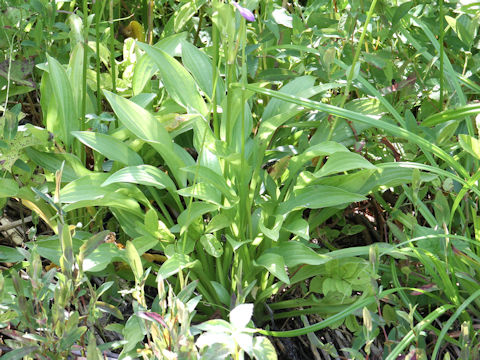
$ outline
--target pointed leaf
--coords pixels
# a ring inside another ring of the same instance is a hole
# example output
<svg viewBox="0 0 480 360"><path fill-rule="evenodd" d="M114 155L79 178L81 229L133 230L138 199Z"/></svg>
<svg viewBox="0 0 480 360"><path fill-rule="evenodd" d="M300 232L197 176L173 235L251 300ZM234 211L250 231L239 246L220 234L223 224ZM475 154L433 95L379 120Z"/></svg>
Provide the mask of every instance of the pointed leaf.
<svg viewBox="0 0 480 360"><path fill-rule="evenodd" d="M280 255L272 253L264 253L253 263L257 266L261 266L268 270L272 274L284 283L289 284L290 282L289 278L286 272L285 267L284 257Z"/></svg>
<svg viewBox="0 0 480 360"><path fill-rule="evenodd" d="M85 131L73 131L72 134L74 136L84 144L95 150L107 158L111 160L117 161L126 165L139 165L143 163L142 158L137 153L122 142L109 135L95 132Z"/></svg>
<svg viewBox="0 0 480 360"><path fill-rule="evenodd" d="M138 46L148 54L155 62L158 66L162 81L164 84L167 91L174 100L189 110L194 110L206 117L208 110L203 99L197 89L195 82L190 74L178 61L163 51L154 47L142 43L138 43Z"/></svg>

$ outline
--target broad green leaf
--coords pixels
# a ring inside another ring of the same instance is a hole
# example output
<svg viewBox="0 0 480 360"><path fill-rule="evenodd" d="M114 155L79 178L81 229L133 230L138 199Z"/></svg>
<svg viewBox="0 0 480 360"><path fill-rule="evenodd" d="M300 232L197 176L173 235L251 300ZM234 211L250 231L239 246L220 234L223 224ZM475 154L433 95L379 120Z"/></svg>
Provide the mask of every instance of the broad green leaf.
<svg viewBox="0 0 480 360"><path fill-rule="evenodd" d="M102 243L90 254L84 259L82 265L84 271L89 272L98 272L103 270L114 261L125 261L125 257L123 252L114 245L116 244L108 243Z"/></svg>
<svg viewBox="0 0 480 360"><path fill-rule="evenodd" d="M310 248L298 241L289 241L287 242L282 242L279 246L270 248L266 250L264 254L275 254L282 257L285 261L285 265L288 267L293 267L299 265L309 264L310 265L320 265L330 261L332 259L329 255L316 253L313 249Z"/></svg>
<svg viewBox="0 0 480 360"><path fill-rule="evenodd" d="M355 153L349 152L338 152L330 155L326 163L322 166L320 170L313 174L317 177L321 177L329 175L335 173L347 171L360 168L365 169L375 169L377 168L360 155Z"/></svg>
<svg viewBox="0 0 480 360"><path fill-rule="evenodd" d="M295 209L306 208L315 209L348 204L354 202L362 201L366 199L365 197L359 194L349 192L339 188L331 186L319 185L314 185L295 191L289 199L279 205L277 210L277 214L284 215Z"/></svg>
<svg viewBox="0 0 480 360"><path fill-rule="evenodd" d="M459 137L459 143L462 148L471 155L477 159L480 159L480 140L477 139L469 135L464 134L460 134Z"/></svg>
<svg viewBox="0 0 480 360"><path fill-rule="evenodd" d="M0 246L0 261L3 262L16 263L23 260L25 258L24 257L17 249L13 247L9 247L1 245Z"/></svg>
<svg viewBox="0 0 480 360"><path fill-rule="evenodd" d="M188 206L179 216L177 220L182 229L181 232L182 232L189 226L191 222L205 214L210 213L218 209L218 205L202 202L194 202Z"/></svg>
<svg viewBox="0 0 480 360"><path fill-rule="evenodd" d="M182 169L185 171L193 174L201 181L207 182L212 185L219 190L222 194L228 198L231 202L236 200L237 195L233 190L231 186L227 185L224 177L207 167L199 165L195 165Z"/></svg>
<svg viewBox="0 0 480 360"><path fill-rule="evenodd" d="M282 229L287 231L300 237L306 240L310 240L309 233L309 226L308 222L304 219L300 217L297 217L297 218L290 220L286 223L284 223Z"/></svg>
<svg viewBox="0 0 480 360"><path fill-rule="evenodd" d="M73 137L70 132L79 129L79 123L77 115L77 109L74 103L72 88L65 70L59 62L55 58L51 57L47 54L49 77L49 79L58 108L58 118L56 126L49 131L55 130L59 131L58 135L64 142L68 149L73 145Z"/></svg>
<svg viewBox="0 0 480 360"><path fill-rule="evenodd" d="M132 87L134 94L140 94L147 83L157 71L158 67L154 60L146 54L144 54L137 63L134 69L134 74L132 80ZM181 44L186 38L188 33L183 32L164 38L153 46L162 50L171 56L180 56Z"/></svg>
<svg viewBox="0 0 480 360"><path fill-rule="evenodd" d="M38 346L24 346L24 347L12 350L13 351L8 352L1 357L0 359L3 360L20 360L34 351L38 349Z"/></svg>
<svg viewBox="0 0 480 360"><path fill-rule="evenodd" d="M19 190L19 187L16 181L12 179L4 178L0 180L0 198L7 197L12 197L16 196Z"/></svg>
<svg viewBox="0 0 480 360"><path fill-rule="evenodd" d="M141 260L136 248L131 241L127 241L126 248L126 250L128 262L130 266L135 277L136 282L139 283L141 280L143 276L143 268Z"/></svg>
<svg viewBox="0 0 480 360"><path fill-rule="evenodd" d="M214 83L213 82L213 73L211 60L205 53L190 43L185 41L182 45L182 58L184 66L191 72L197 83L200 88L204 92L212 99ZM216 100L218 104L222 104L222 100L225 95L225 87L223 79L218 76L216 86Z"/></svg>
<svg viewBox="0 0 480 360"><path fill-rule="evenodd" d="M208 224L208 225L205 231L211 233L212 233L219 230L224 228L230 226L233 221L234 221L235 213L227 210L228 211L222 211L218 214L214 216ZM231 208L234 210L235 212L235 208Z"/></svg>
<svg viewBox="0 0 480 360"><path fill-rule="evenodd" d="M37 151L33 148L28 148L24 151L30 159L44 169L54 174L58 170L61 168L63 162L65 162L62 174L62 182L70 182L78 179L84 176L87 176L92 173L82 165L81 161L73 154L67 153L50 153Z"/></svg>
<svg viewBox="0 0 480 360"><path fill-rule="evenodd" d="M155 187L160 190L165 188L172 192L176 192L176 187L174 183L167 174L154 166L148 165L140 165L134 166L126 167L116 172L106 179L101 185L103 187L115 183L132 183Z"/></svg>
<svg viewBox="0 0 480 360"><path fill-rule="evenodd" d="M145 206L149 207L150 205L146 197L136 186L129 184L113 184L102 187L102 183L107 179L108 174L100 173L92 173L90 176L86 176L69 183L60 190L60 198L61 202L71 204L64 207L64 211L70 211L77 208L91 206L103 206L118 207L136 213L141 212L137 199Z"/></svg>
<svg viewBox="0 0 480 360"><path fill-rule="evenodd" d="M109 135L96 132L82 131L73 131L72 134L74 136L84 144L95 150L107 158L111 160L117 161L126 165L139 165L143 163L143 161L141 157L124 143Z"/></svg>
<svg viewBox="0 0 480 360"><path fill-rule="evenodd" d="M172 98L178 103L185 107L188 111L195 110L200 114L206 117L208 110L203 99L197 89L195 82L192 77L179 62L165 52L161 50L143 43L138 43L138 46L148 54L155 62L158 66L162 81L166 89Z"/></svg>
<svg viewBox="0 0 480 360"><path fill-rule="evenodd" d="M212 256L216 258L220 257L223 253L223 247L222 245L213 234L205 234L200 237L200 242L207 253Z"/></svg>
<svg viewBox="0 0 480 360"><path fill-rule="evenodd" d="M138 342L142 341L144 337L146 332L143 323L142 319L136 315L132 315L127 321L123 330L123 337L127 342L124 346L122 353L127 352L131 350L136 348Z"/></svg>
<svg viewBox="0 0 480 360"><path fill-rule="evenodd" d="M280 280L287 284L291 283L285 269L285 264L284 257L275 253L263 253L258 259L253 261L254 265L263 267Z"/></svg>
<svg viewBox="0 0 480 360"><path fill-rule="evenodd" d="M310 76L303 76L294 79L290 82L282 87L280 91L281 93L290 94L302 94L299 96L305 97L304 92L313 87L315 81L314 77ZM290 111L297 107L295 106L297 105L277 99L271 99L265 108L262 116L262 120L266 121L276 115ZM262 124L259 130L260 135L262 131L263 124Z"/></svg>
<svg viewBox="0 0 480 360"><path fill-rule="evenodd" d="M186 166L185 162L179 154L177 148L175 148L170 136L163 126L154 116L144 109L132 102L120 96L104 90L104 94L121 122L129 130L141 139L149 142L160 154L173 173L176 179L182 186L186 186L186 175L180 169Z"/></svg>
<svg viewBox="0 0 480 360"><path fill-rule="evenodd" d="M177 273L181 270L187 268L191 268L197 264L199 260L191 261L189 256L178 253L175 253L173 256L163 263L158 273L158 276L164 279L166 279L171 276Z"/></svg>
<svg viewBox="0 0 480 360"><path fill-rule="evenodd" d="M345 146L333 141L325 141L307 148L303 153L292 157L289 162L289 169L291 173L296 174L301 169L304 164L308 162L314 158L332 155L333 153L344 152L348 152L348 150Z"/></svg>
<svg viewBox="0 0 480 360"><path fill-rule="evenodd" d="M194 198L215 204L220 207L222 206L221 201L221 194L216 187L210 184L206 183L197 183L193 185L193 186L181 189L176 192L183 197L194 197Z"/></svg>
<svg viewBox="0 0 480 360"><path fill-rule="evenodd" d="M215 281L211 281L211 284L215 290L216 293L221 302L226 306L230 306L230 296L229 294L223 285Z"/></svg>

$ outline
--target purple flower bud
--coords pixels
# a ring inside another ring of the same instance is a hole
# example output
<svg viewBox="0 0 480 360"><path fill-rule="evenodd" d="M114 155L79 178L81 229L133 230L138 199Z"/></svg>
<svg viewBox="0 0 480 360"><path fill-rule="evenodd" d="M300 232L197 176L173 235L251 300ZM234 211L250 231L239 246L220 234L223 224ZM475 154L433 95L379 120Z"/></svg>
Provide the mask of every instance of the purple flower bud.
<svg viewBox="0 0 480 360"><path fill-rule="evenodd" d="M255 21L255 17L253 13L248 9L241 6L237 3L234 1L230 2L236 7L242 17L251 22Z"/></svg>

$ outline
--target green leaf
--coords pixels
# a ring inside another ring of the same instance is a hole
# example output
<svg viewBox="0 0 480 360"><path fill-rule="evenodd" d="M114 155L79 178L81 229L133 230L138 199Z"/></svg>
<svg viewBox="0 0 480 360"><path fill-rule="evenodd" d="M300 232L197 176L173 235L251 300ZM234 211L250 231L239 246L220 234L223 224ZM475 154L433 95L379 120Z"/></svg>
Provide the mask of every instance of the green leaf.
<svg viewBox="0 0 480 360"><path fill-rule="evenodd" d="M190 224L196 219L202 216L203 214L210 213L218 209L219 207L218 205L202 202L194 202L188 206L188 208L183 211L179 216L177 220L179 225L181 226L181 232L185 231Z"/></svg>
<svg viewBox="0 0 480 360"><path fill-rule="evenodd" d="M223 253L223 247L222 245L213 234L206 234L201 236L200 241L200 242L207 253L212 256L216 258L220 257Z"/></svg>
<svg viewBox="0 0 480 360"><path fill-rule="evenodd" d="M110 264L115 261L125 261L125 257L123 252L114 245L116 244L108 243L103 243L98 246L95 250L84 259L82 264L83 270L87 272L91 272L95 273L104 270Z"/></svg>
<svg viewBox="0 0 480 360"><path fill-rule="evenodd" d="M176 192L183 197L194 197L201 200L215 204L220 207L222 206L221 201L221 195L215 186L211 185L207 183L195 183L193 186L181 189Z"/></svg>
<svg viewBox="0 0 480 360"><path fill-rule="evenodd" d="M184 168L183 170L188 172L194 174L199 180L204 181L212 185L221 192L224 196L228 198L231 202L236 200L237 194L232 190L231 186L228 186L225 180L225 178L211 169L205 166L198 165L194 165L189 167Z"/></svg>
<svg viewBox="0 0 480 360"><path fill-rule="evenodd" d="M314 185L295 191L290 198L278 206L277 214L284 215L290 213L293 209L306 208L315 209L336 206L342 205L365 200L366 198L359 194L352 193L336 187L321 185Z"/></svg>
<svg viewBox="0 0 480 360"><path fill-rule="evenodd" d="M460 134L459 137L459 143L462 148L471 155L477 159L480 159L480 140L477 139L469 135L465 134Z"/></svg>
<svg viewBox="0 0 480 360"><path fill-rule="evenodd" d="M195 1L189 1L183 4L180 9L176 10L174 18L174 24L173 28L175 33L178 33L201 7L206 3L206 0L197 0Z"/></svg>
<svg viewBox="0 0 480 360"><path fill-rule="evenodd" d="M200 88L205 93L212 99L214 85L212 80L213 76L212 64L210 58L202 51L190 43L186 42L183 42L182 47L182 58L184 66L191 72L197 83ZM225 87L223 79L219 76L217 76L216 90L216 100L218 104L221 104L222 100L225 95Z"/></svg>
<svg viewBox="0 0 480 360"><path fill-rule="evenodd" d="M114 316L115 317L120 320L123 320L124 318L120 310L116 307L108 303L102 302L104 301L96 301L94 306L103 312Z"/></svg>
<svg viewBox="0 0 480 360"><path fill-rule="evenodd" d="M312 265L320 265L326 263L332 259L329 255L321 254L316 253L313 249L310 248L298 241L290 241L286 242L282 242L279 246L270 248L266 250L264 254L275 254L282 257L285 261L285 265L288 267L293 267L299 265L307 264Z"/></svg>
<svg viewBox="0 0 480 360"><path fill-rule="evenodd" d="M218 297L222 303L226 306L230 306L230 296L229 294L223 285L215 281L212 281L210 282L215 290Z"/></svg>
<svg viewBox="0 0 480 360"><path fill-rule="evenodd" d="M109 232L110 231L103 231L97 234L96 234L88 239L80 248L79 257L82 261L98 248L98 247L105 239L105 238Z"/></svg>
<svg viewBox="0 0 480 360"><path fill-rule="evenodd" d="M145 335L145 329L143 325L142 319L135 315L132 315L127 321L123 330L123 334L124 338L127 342L124 346L122 353L126 353L131 350L135 348L140 341L142 341Z"/></svg>
<svg viewBox="0 0 480 360"><path fill-rule="evenodd" d="M361 168L366 169L376 169L376 167L369 162L360 155L355 153L347 152L338 152L330 155L327 161L321 168L321 169L313 174L317 177L321 177L340 172L349 171L349 170Z"/></svg>
<svg viewBox="0 0 480 360"><path fill-rule="evenodd" d="M463 120L467 116L471 116L480 113L480 104L476 103L469 104L453 109L449 109L432 115L428 117L423 121L421 125L429 127L437 125L446 122L450 120L455 120L459 121Z"/></svg>
<svg viewBox="0 0 480 360"><path fill-rule="evenodd" d="M289 169L291 173L296 174L301 169L304 164L317 157L329 156L335 153L344 152L348 152L348 149L343 145L333 141L325 141L307 148L303 153L292 157L289 162Z"/></svg>
<svg viewBox="0 0 480 360"><path fill-rule="evenodd" d="M69 349L75 342L77 342L87 329L87 327L85 326L81 326L76 328L75 328L63 336L60 341L60 351Z"/></svg>
<svg viewBox="0 0 480 360"><path fill-rule="evenodd" d="M188 111L195 110L200 114L206 117L208 110L202 97L196 88L196 84L192 77L182 65L176 60L165 52L161 50L143 43L137 43L139 47L147 53L155 62L158 66L162 81L167 91L175 101L185 107Z"/></svg>
<svg viewBox="0 0 480 360"><path fill-rule="evenodd" d="M54 174L58 170L61 168L63 162L65 162L62 174L62 182L70 182L76 180L81 177L91 174L91 171L88 170L74 154L67 153L59 154L43 152L38 151L33 148L28 148L24 150L28 157L39 166L48 171Z"/></svg>
<svg viewBox="0 0 480 360"><path fill-rule="evenodd" d="M16 248L0 245L0 261L3 262L16 263L23 260L25 258Z"/></svg>
<svg viewBox="0 0 480 360"><path fill-rule="evenodd" d="M181 270L186 268L190 268L194 266L199 262L198 260L192 261L190 259L187 255L184 255L176 252L173 256L163 263L158 273L158 276L164 279L166 279L171 276L177 273Z"/></svg>
<svg viewBox="0 0 480 360"><path fill-rule="evenodd" d="M124 143L109 135L95 132L83 131L73 131L72 134L74 136L84 144L95 150L110 160L114 160L126 165L139 165L143 163L143 161L141 157Z"/></svg>
<svg viewBox="0 0 480 360"><path fill-rule="evenodd" d="M141 280L143 275L143 269L142 262L136 248L131 241L127 241L126 248L126 250L128 262L130 266L135 277L136 282L139 284Z"/></svg>
<svg viewBox="0 0 480 360"><path fill-rule="evenodd" d="M102 183L102 187L117 183L134 183L148 186L152 186L158 189L167 189L171 192L176 192L176 187L174 183L167 174L159 169L150 165L139 165L135 166L126 167L116 172L109 177Z"/></svg>
<svg viewBox="0 0 480 360"><path fill-rule="evenodd" d="M160 154L171 170L176 179L182 186L186 186L186 174L179 170L187 165L178 152L179 148L175 148L170 136L164 127L154 116L144 109L132 102L120 96L104 90L105 95L119 119L125 127L141 139L150 143ZM187 156L189 155L183 150Z"/></svg>
<svg viewBox="0 0 480 360"><path fill-rule="evenodd" d="M7 353L0 357L0 360L20 360L34 351L38 349L38 346L26 346L21 348L13 350Z"/></svg>
<svg viewBox="0 0 480 360"><path fill-rule="evenodd" d="M60 259L60 264L63 274L71 274L73 270L74 262L74 255L72 239L69 227L66 225L58 225L58 230L62 252L62 255Z"/></svg>
<svg viewBox="0 0 480 360"><path fill-rule="evenodd" d="M58 135L69 149L73 143L73 137L70 132L79 129L79 123L77 115L77 109L74 103L72 88L65 70L62 66L55 58L51 57L47 54L49 78L53 92L58 108L58 115L57 126L49 131L58 130Z"/></svg>
<svg viewBox="0 0 480 360"><path fill-rule="evenodd" d="M158 70L158 67L152 58L146 54L144 54L137 63L134 69L134 74L132 80L132 87L134 94L140 94L147 83ZM179 56L180 54L181 43L187 38L187 32L182 32L165 38L161 40L153 46L164 51L171 56Z"/></svg>
<svg viewBox="0 0 480 360"><path fill-rule="evenodd" d="M0 198L7 197L12 197L16 196L19 190L19 186L15 180L6 178L2 178L1 180L0 178Z"/></svg>
<svg viewBox="0 0 480 360"><path fill-rule="evenodd" d="M263 253L258 259L253 261L254 265L263 267L280 280L288 285L290 282L289 278L286 272L285 267L284 257L275 253Z"/></svg>

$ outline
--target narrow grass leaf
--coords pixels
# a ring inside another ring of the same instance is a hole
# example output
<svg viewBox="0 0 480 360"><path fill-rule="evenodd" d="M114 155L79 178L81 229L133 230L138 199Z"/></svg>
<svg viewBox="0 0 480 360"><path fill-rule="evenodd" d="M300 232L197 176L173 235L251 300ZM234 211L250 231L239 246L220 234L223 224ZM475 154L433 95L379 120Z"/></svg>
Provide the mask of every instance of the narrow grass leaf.
<svg viewBox="0 0 480 360"><path fill-rule="evenodd" d="M465 169L442 149L420 136L400 127L374 117L358 113L332 105L314 101L296 96L284 94L278 91L267 89L254 85L232 84L238 87L245 86L246 89L274 97L300 105L310 109L322 111L343 118L355 121L382 129L390 133L395 136L402 137L418 145L421 145L425 149L441 158L446 162L462 176L469 177Z"/></svg>
<svg viewBox="0 0 480 360"><path fill-rule="evenodd" d="M424 328L428 326L436 319L444 313L454 307L451 305L443 305L434 310L421 321L411 330L407 333L397 345L389 354L386 358L386 360L392 360L396 359L400 354L418 335Z"/></svg>
<svg viewBox="0 0 480 360"><path fill-rule="evenodd" d="M453 109L449 109L439 113L434 114L426 118L421 124L428 127L437 125L446 122L450 120L463 120L466 116L470 116L477 115L480 111L480 104L472 103L474 104L468 104L464 106L457 108Z"/></svg>

